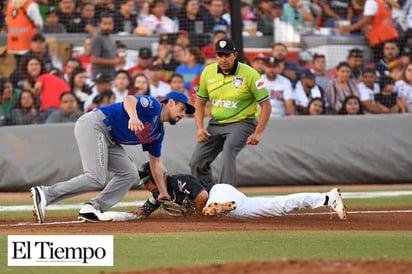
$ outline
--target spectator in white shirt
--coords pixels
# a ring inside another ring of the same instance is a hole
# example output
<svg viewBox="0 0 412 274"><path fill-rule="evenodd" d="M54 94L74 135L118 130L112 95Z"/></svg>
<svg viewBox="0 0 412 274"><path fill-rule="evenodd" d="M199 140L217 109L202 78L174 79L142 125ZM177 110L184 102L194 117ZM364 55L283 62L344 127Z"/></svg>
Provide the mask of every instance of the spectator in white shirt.
<svg viewBox="0 0 412 274"><path fill-rule="evenodd" d="M265 65L265 74L262 75L262 79L264 82L269 93L271 99L272 111L271 115L274 116L295 115L296 111L294 103L294 96L291 81L287 78L281 75L280 75L282 67L280 65L282 60L272 57L271 57L266 60Z"/></svg>
<svg viewBox="0 0 412 274"><path fill-rule="evenodd" d="M128 50L127 46L123 43L119 41L116 41L116 53L118 58L120 59L118 64L116 68L116 70L126 70L126 71L136 66L136 62L135 62L128 57Z"/></svg>
<svg viewBox="0 0 412 274"><path fill-rule="evenodd" d="M93 88L93 93L89 95L85 102L83 106L84 112L87 112L93 109L96 106L92 106L93 102L93 99L99 94L103 93L104 91L111 90L112 86L113 79L111 75L109 74L98 73L94 79L92 80L95 82L95 86Z"/></svg>
<svg viewBox="0 0 412 274"><path fill-rule="evenodd" d="M368 68L363 71L362 80L358 85L359 93L359 97L362 103L363 108L365 113L370 113L375 114L384 113L383 109L379 108L375 103L374 95L380 92L379 84L376 82L377 78L376 74L376 70L372 68Z"/></svg>
<svg viewBox="0 0 412 274"><path fill-rule="evenodd" d="M128 88L130 84L130 78L128 73L124 70L120 70L116 72L116 73L114 81L113 93L115 94L115 102L123 102L124 98L129 94L129 92Z"/></svg>
<svg viewBox="0 0 412 274"><path fill-rule="evenodd" d="M171 33L176 32L175 25L172 19L165 15L167 7L165 0L154 0L150 6L150 13L142 22L142 26L148 30L149 35L164 33Z"/></svg>
<svg viewBox="0 0 412 274"><path fill-rule="evenodd" d="M171 91L170 85L168 83L161 81L162 75L162 67L160 63L156 61L155 60L149 68L150 93L153 97L157 98L159 101L162 100L165 95Z"/></svg>
<svg viewBox="0 0 412 274"><path fill-rule="evenodd" d="M295 90L295 98L296 108L299 114L303 114L308 105L309 101L313 98L322 98L323 100L323 95L319 87L316 83L316 75L311 69L307 68L307 69L302 70L301 76L301 80L296 83Z"/></svg>

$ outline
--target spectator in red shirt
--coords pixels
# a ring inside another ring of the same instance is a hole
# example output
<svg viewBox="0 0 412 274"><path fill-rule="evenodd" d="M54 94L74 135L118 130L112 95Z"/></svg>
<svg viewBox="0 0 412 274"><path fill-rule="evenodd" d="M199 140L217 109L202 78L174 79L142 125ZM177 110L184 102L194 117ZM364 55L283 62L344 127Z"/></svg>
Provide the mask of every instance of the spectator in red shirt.
<svg viewBox="0 0 412 274"><path fill-rule="evenodd" d="M92 36L90 35L85 38L83 46L83 54L76 56L76 60L77 58L81 63L82 67L86 70L87 74L91 79L92 75L92 68L91 70L92 65L90 59L90 51L92 39Z"/></svg>
<svg viewBox="0 0 412 274"><path fill-rule="evenodd" d="M36 81L34 88L34 94L39 98L40 102L40 110L45 113L46 118L55 110L60 107L60 95L64 92L70 91L71 89L68 83L60 77L58 77L62 75L58 69L54 68L47 73L39 76Z"/></svg>
<svg viewBox="0 0 412 274"><path fill-rule="evenodd" d="M148 70L152 63L153 59L153 57L151 49L146 47L143 47L139 49L138 60L138 64L135 66L129 69L128 70L129 75L133 78L135 78L136 74L143 73L148 76Z"/></svg>

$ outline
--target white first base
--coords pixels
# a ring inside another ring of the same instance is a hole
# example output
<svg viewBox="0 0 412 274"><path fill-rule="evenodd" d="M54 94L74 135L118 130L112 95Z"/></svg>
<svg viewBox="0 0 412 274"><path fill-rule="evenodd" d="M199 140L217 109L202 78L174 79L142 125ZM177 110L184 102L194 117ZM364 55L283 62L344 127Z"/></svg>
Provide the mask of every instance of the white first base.
<svg viewBox="0 0 412 274"><path fill-rule="evenodd" d="M125 212L112 211L108 211L101 214L112 219L112 221L116 222L121 221L130 221L142 219L140 218L142 217L131 213Z"/></svg>

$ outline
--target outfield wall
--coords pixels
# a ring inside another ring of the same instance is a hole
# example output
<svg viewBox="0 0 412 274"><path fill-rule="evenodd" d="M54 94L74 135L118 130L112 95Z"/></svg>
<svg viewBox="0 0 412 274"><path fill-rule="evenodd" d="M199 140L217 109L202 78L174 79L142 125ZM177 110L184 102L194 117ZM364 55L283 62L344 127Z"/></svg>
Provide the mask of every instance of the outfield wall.
<svg viewBox="0 0 412 274"><path fill-rule="evenodd" d="M291 117L272 117L259 146L247 146L238 156L238 177L239 185L300 185L326 184L339 185L345 184L400 183L412 183L412 115L365 115L352 117L346 116L331 116L313 117L309 116ZM82 173L82 169L79 154L73 134L73 124L54 124L0 127L0 191L26 191L31 185L50 184L69 179ZM170 173L191 173L188 165L195 143L196 132L193 119L188 117L174 126L166 125L166 135L163 150L163 160ZM148 159L140 146L125 146L137 166ZM212 165L216 175L218 174L220 158Z"/></svg>

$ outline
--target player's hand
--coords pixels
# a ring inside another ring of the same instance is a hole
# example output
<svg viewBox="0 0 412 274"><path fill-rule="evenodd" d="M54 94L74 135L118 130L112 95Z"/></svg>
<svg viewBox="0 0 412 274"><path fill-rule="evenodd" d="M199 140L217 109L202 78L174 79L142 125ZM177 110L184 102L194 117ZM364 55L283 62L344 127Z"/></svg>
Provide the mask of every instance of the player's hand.
<svg viewBox="0 0 412 274"><path fill-rule="evenodd" d="M204 129L199 129L197 132L197 142L199 142L199 143L208 141L208 140L211 135L207 130L203 128Z"/></svg>
<svg viewBox="0 0 412 274"><path fill-rule="evenodd" d="M167 193L160 193L157 199L159 201L167 200L171 200L171 198L169 194Z"/></svg>
<svg viewBox="0 0 412 274"><path fill-rule="evenodd" d="M255 145L259 144L261 138L261 134L255 133L254 133L248 137L247 142L248 145Z"/></svg>
<svg viewBox="0 0 412 274"><path fill-rule="evenodd" d="M141 133L143 131L144 127L143 123L137 118L130 118L128 125L128 129L132 131L137 135Z"/></svg>
<svg viewBox="0 0 412 274"><path fill-rule="evenodd" d="M142 209L141 208L141 207L136 208L138 209L128 211L128 213L134 214L135 215L143 217L146 217L146 215Z"/></svg>

